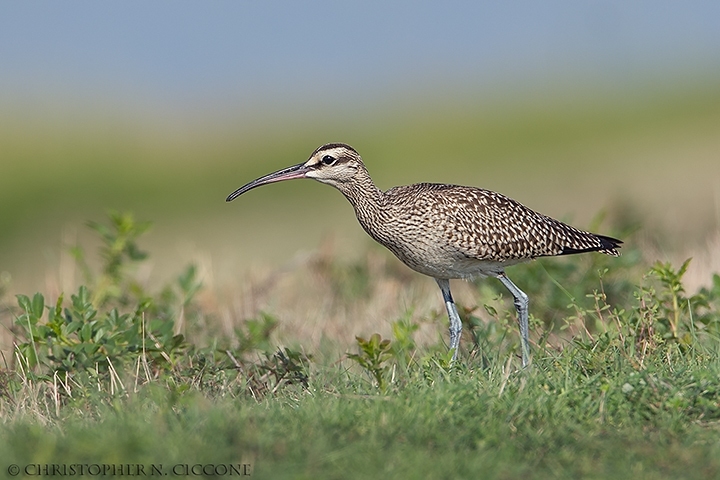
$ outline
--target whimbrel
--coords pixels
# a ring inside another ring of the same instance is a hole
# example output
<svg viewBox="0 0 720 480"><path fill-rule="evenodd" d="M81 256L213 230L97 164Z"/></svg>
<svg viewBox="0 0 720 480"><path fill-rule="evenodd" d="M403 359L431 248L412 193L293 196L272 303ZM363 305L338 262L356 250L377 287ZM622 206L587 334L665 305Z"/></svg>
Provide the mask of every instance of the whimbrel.
<svg viewBox="0 0 720 480"><path fill-rule="evenodd" d="M347 144L331 143L315 149L307 161L258 178L238 189L227 197L227 202L256 187L290 179L309 178L334 186L346 197L353 207L360 225L375 240L387 248L411 269L434 278L441 290L449 318L450 348L455 362L458 352L462 323L451 294L449 280L490 276L499 279L512 294L518 315L523 366L528 365L530 352L528 333L528 296L505 275L505 267L537 258L595 251L617 257L621 241L613 238L583 231L532 210L502 194L479 188L444 184L426 183L395 187L383 192L373 182L358 152Z"/></svg>

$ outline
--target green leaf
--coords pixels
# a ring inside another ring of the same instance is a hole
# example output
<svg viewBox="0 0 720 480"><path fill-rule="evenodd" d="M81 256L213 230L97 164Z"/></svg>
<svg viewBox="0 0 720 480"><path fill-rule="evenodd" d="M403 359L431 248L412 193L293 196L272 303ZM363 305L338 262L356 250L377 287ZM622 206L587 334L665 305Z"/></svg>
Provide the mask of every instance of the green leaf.
<svg viewBox="0 0 720 480"><path fill-rule="evenodd" d="M64 319L62 315L62 305L64 297L64 294L61 294L58 298L54 309L49 309L49 322L55 325L60 325L64 323Z"/></svg>
<svg viewBox="0 0 720 480"><path fill-rule="evenodd" d="M80 330L79 335L81 341L84 342L91 340L92 336L92 323L88 322L84 324Z"/></svg>
<svg viewBox="0 0 720 480"><path fill-rule="evenodd" d="M30 313L32 310L30 299L26 295L18 294L16 297L19 305L21 309L27 313Z"/></svg>
<svg viewBox="0 0 720 480"><path fill-rule="evenodd" d="M94 342L99 343L102 339L106 332L107 331L103 328L99 328L95 333L93 340Z"/></svg>
<svg viewBox="0 0 720 480"><path fill-rule="evenodd" d="M66 330L65 330L67 334L71 334L77 331L83 326L83 322L82 322L78 320L74 320L67 324Z"/></svg>
<svg viewBox="0 0 720 480"><path fill-rule="evenodd" d="M36 293L33 298L32 303L32 312L35 317L41 318L43 313L44 307L44 298L42 294Z"/></svg>
<svg viewBox="0 0 720 480"><path fill-rule="evenodd" d="M30 343L25 343L17 346L18 350L21 357L26 360L27 365L31 368L38 364L38 360L34 349Z"/></svg>

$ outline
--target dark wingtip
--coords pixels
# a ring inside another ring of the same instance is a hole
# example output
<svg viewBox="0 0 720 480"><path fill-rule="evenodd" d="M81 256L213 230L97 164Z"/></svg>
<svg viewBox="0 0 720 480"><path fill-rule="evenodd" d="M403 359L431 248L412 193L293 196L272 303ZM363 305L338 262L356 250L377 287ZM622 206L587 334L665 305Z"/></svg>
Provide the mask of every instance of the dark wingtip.
<svg viewBox="0 0 720 480"><path fill-rule="evenodd" d="M620 255L617 249L621 248L622 242L621 240L606 236L596 235L602 243L602 248L597 250L600 254L601 253L616 257Z"/></svg>
<svg viewBox="0 0 720 480"><path fill-rule="evenodd" d="M621 248L623 241L615 238L596 234L596 236L601 241L603 248L609 250L617 248Z"/></svg>
<svg viewBox="0 0 720 480"><path fill-rule="evenodd" d="M560 255L566 255L590 252L596 252L606 254L612 256L618 256L621 254L616 250L620 248L624 241L611 237L602 235L592 234L594 236L600 241L601 245L592 248L576 249L569 247L565 247Z"/></svg>

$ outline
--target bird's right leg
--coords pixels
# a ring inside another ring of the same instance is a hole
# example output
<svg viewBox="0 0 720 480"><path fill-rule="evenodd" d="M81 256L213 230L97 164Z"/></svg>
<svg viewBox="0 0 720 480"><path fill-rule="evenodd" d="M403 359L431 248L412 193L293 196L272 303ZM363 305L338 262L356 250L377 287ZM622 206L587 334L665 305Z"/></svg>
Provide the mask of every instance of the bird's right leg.
<svg viewBox="0 0 720 480"><path fill-rule="evenodd" d="M522 366L526 367L529 362L530 350L529 346L528 307L529 300L527 295L514 284L503 272L496 276L506 287L510 291L514 298L514 302L517 312L521 338Z"/></svg>
<svg viewBox="0 0 720 480"><path fill-rule="evenodd" d="M450 334L450 349L453 350L452 363L457 359L459 347L460 337L462 329L462 322L458 313L457 308L453 300L451 293L448 279L443 279L435 278L436 281L441 290L448 314L450 322L449 332Z"/></svg>

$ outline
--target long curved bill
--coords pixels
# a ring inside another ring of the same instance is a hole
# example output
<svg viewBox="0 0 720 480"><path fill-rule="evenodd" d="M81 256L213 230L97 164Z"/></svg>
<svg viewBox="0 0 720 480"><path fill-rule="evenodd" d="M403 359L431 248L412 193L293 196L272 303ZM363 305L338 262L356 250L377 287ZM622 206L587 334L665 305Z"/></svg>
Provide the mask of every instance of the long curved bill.
<svg viewBox="0 0 720 480"><path fill-rule="evenodd" d="M246 192L257 187L268 184L293 179L304 178L307 172L311 170L311 169L305 166L305 162L275 172L264 176L252 181L236 190L226 198L226 202L229 202Z"/></svg>

